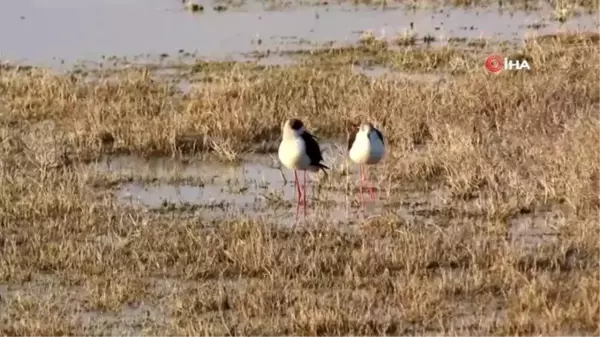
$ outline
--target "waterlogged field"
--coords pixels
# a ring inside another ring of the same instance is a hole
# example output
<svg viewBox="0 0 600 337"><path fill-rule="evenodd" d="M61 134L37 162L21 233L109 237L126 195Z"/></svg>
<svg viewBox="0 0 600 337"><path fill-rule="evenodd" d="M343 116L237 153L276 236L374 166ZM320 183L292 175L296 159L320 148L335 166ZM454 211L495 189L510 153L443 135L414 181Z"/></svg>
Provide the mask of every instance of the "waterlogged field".
<svg viewBox="0 0 600 337"><path fill-rule="evenodd" d="M596 3L541 4L510 2L499 11L478 3L425 3L408 7L395 3L320 4L302 3L198 2L204 10L177 2L80 2L57 0L45 5L24 2L0 6L0 38L3 42L0 72L0 333L7 335L348 335L524 335L599 335L599 103L600 54ZM291 117L301 118L322 144L330 175L309 175L309 213L296 221L292 173L279 165L276 155L282 121ZM371 169L370 178L377 190L377 200L360 204L357 167L346 162L346 137L353 127L370 119L385 133L389 153L382 164ZM483 67L490 54L528 62L530 70L490 72Z"/></svg>

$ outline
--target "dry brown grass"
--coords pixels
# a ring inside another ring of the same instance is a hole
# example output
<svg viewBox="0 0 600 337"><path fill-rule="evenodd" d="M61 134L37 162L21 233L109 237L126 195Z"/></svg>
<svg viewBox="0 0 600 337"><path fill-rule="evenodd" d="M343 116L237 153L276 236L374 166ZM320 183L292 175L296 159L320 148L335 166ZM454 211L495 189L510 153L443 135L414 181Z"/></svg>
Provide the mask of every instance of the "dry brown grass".
<svg viewBox="0 0 600 337"><path fill-rule="evenodd" d="M212 72L211 81L189 93L182 93L169 82L152 79L147 69L127 70L92 82L81 74L57 75L40 69L0 71L0 331L4 334L105 334L118 333L157 334L493 334L598 334L599 308L598 190L599 136L599 49L596 42L583 39L567 44L554 40L529 43L520 53L531 60L532 72L487 75L477 54L436 51L456 75L449 80L435 84L384 77L375 80L353 73L345 58L322 63L260 69L233 65ZM227 158L251 150L270 150L277 139L282 119L298 115L317 136L344 139L349 124L367 118L381 123L391 148L382 180L391 181L400 198L402 189L448 191L442 205L422 213L428 221L407 222L390 212L349 229L330 225L326 219L315 220L294 232L270 222L241 217L218 223L201 217L179 218L176 212L149 213L118 204L109 190L94 189L103 175L89 171L82 163L106 153L130 152L150 156L214 152ZM533 250L511 240L511 222L520 217L536 217L551 211L563 220L552 224L555 234ZM422 69L436 69L440 58L430 56Z"/></svg>
<svg viewBox="0 0 600 337"><path fill-rule="evenodd" d="M264 3L268 9L275 10L292 6L311 6L346 5L363 6L385 8L403 6L418 8L441 7L480 7L499 6L502 8L522 8L528 10L533 10L541 8L545 8L549 4L539 1L509 0L501 2L486 0L439 0L417 1L408 4L399 0L336 0L332 1L326 0L269 0ZM558 2L551 2L549 5L558 10L566 8L571 10L581 8L592 10L598 10L598 3L590 0L581 0L575 1L571 0ZM250 2L243 0L218 0L214 3L224 4L231 7L242 7Z"/></svg>

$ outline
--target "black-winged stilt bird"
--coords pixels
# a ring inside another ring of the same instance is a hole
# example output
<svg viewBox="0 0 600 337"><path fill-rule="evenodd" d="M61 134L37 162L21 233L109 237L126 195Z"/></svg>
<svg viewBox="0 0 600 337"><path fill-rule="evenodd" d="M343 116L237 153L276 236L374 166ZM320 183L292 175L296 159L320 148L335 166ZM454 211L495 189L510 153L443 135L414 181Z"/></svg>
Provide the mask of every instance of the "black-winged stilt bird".
<svg viewBox="0 0 600 337"><path fill-rule="evenodd" d="M348 145L349 157L354 163L359 164L360 185L361 201L362 199L363 173L367 169L362 166L364 165L373 165L379 163L385 155L385 147L383 134L370 123L363 123L359 128L354 130L349 136ZM374 200L373 186L370 186L370 195L372 200Z"/></svg>
<svg viewBox="0 0 600 337"><path fill-rule="evenodd" d="M298 119L293 118L287 120L284 124L282 130L282 140L279 146L278 152L278 156L282 164L288 168L294 171L294 179L298 195L297 213L300 205L303 205L305 214L306 214L306 171L317 172L321 170L325 171L328 167L321 163L323 159L320 147L314 136L305 130L303 122ZM301 190L297 174L297 170L304 170L304 185Z"/></svg>

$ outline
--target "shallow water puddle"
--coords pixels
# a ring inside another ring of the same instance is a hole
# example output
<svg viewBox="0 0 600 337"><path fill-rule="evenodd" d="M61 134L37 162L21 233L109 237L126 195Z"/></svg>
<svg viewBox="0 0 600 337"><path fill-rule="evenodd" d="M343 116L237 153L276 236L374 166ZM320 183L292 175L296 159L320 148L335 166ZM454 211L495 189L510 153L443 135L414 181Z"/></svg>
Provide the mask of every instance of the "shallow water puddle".
<svg viewBox="0 0 600 337"><path fill-rule="evenodd" d="M110 331L110 335L138 335L143 334L143 327L149 323L155 326L166 326L171 317L167 307L162 305L141 301L122 305L121 310L116 312L100 310L88 310L86 302L89 296L89 291L79 286L69 286L61 285L59 281L51 276L36 275L34 280L21 284L0 284L0 319L1 321L3 307L27 306L31 303L37 303L50 307L58 304L64 307L60 315L65 315L64 319L69 319L91 334L95 334L99 331L105 332Z"/></svg>
<svg viewBox="0 0 600 337"><path fill-rule="evenodd" d="M179 211L186 214L200 215L208 219L224 219L242 215L290 224L295 221L295 188L292 182L293 176L290 170L281 170L275 166L273 159L267 156L252 156L240 164L231 166L212 161L190 160L186 162L165 158L152 158L147 160L133 156L121 156L92 164L93 170L105 174L132 177L133 181L120 184L116 192L117 198L124 203L130 203L160 211ZM332 222L347 222L358 217L361 209L350 207L351 200L355 195L343 191L325 188L327 180L317 181L318 175L307 173L307 183L308 217L316 216ZM371 213L380 213L383 209L383 201L366 202L366 212ZM145 181L154 180L148 183L134 181L138 178ZM300 173L298 178L303 182L304 174Z"/></svg>
<svg viewBox="0 0 600 337"><path fill-rule="evenodd" d="M118 196L122 202L129 202L154 209L158 211L180 211L184 215L188 214L199 215L206 219L214 220L215 219L224 220L240 216L246 216L268 222L274 222L281 225L292 225L298 220L295 215L296 209L295 199L291 190L292 186L288 184L288 192L283 189L277 194L285 194L289 199L283 200L279 198L274 202L270 201L266 193L257 194L256 190L238 194L228 193L218 186L198 186L169 184L147 185L136 183L130 183L121 186ZM325 199L329 202L316 201L312 198L309 190L308 199L307 218L325 219L332 223L342 223L358 219L358 210L344 207L344 202L334 192L319 196L320 201ZM302 205L300 207L300 219L304 219Z"/></svg>
<svg viewBox="0 0 600 337"><path fill-rule="evenodd" d="M430 35L441 41L450 37L471 38L485 37L506 40L521 39L527 31L544 34L570 30L597 30L597 16L584 14L569 20L563 24L549 20L552 14L551 10L529 11L499 11L495 9L460 9L448 8L441 10L382 10L359 7L332 5L316 7L300 7L274 11L266 11L257 6L219 12L207 8L202 14L187 12L180 1L144 0L119 1L115 0L54 0L50 3L43 1L10 1L3 4L0 14L0 39L3 43L1 58L9 60L56 66L63 60L68 63L84 59L98 60L104 55L176 54L180 50L199 52L202 56L219 58L230 57L234 54L277 49L298 49L302 44L281 43L287 37L319 44L331 41L342 42L356 42L363 31L385 32L385 39L391 39L408 30L411 25L419 37Z"/></svg>
<svg viewBox="0 0 600 337"><path fill-rule="evenodd" d="M514 245L519 246L527 250L532 250L546 242L554 242L558 240L558 228L565 225L566 220L563 214L556 212L549 212L541 212L533 214L522 214L509 219L509 242Z"/></svg>

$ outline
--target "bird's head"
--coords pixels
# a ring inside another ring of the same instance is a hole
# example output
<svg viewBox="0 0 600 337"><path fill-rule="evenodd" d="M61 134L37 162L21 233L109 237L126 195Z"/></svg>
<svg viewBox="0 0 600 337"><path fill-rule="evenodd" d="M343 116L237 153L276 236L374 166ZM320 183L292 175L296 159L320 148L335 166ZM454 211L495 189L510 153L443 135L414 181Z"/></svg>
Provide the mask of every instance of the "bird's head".
<svg viewBox="0 0 600 337"><path fill-rule="evenodd" d="M372 123L368 122L360 125L359 132L368 134L369 133L374 129L374 127Z"/></svg>
<svg viewBox="0 0 600 337"><path fill-rule="evenodd" d="M305 129L304 130L304 125L302 121L298 119L294 118L293 118L286 120L283 127L283 131L284 135L287 133L292 133L296 135L299 135L303 133Z"/></svg>

